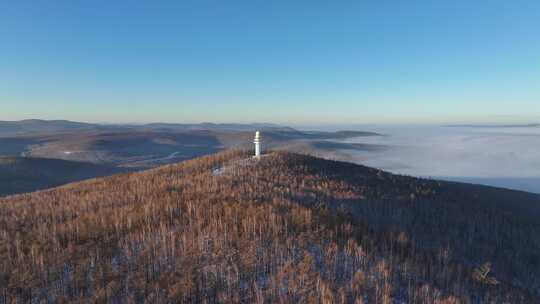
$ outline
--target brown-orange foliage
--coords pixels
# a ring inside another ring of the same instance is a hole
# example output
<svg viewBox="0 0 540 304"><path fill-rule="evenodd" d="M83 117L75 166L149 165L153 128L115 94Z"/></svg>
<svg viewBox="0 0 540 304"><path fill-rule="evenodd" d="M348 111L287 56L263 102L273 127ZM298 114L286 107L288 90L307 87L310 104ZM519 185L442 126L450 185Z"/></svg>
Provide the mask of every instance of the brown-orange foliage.
<svg viewBox="0 0 540 304"><path fill-rule="evenodd" d="M244 151L227 151L215 155L147 171L87 181L33 194L15 196L0 200L0 303L40 301L51 302L71 301L178 303L214 303L218 302L271 303L462 303L488 302L529 303L540 295L539 224L521 213L508 211L503 203L485 202L492 194L475 193L454 185L393 175L370 168L287 153L273 153L258 162L250 161ZM490 260L489 277L499 284L484 284L474 273L486 260Z"/></svg>

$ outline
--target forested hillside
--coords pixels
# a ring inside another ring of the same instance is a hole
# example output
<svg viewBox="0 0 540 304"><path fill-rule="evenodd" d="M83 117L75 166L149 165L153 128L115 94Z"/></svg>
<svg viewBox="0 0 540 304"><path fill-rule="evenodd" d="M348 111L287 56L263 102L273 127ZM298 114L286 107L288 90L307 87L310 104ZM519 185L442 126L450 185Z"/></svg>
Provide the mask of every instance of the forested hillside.
<svg viewBox="0 0 540 304"><path fill-rule="evenodd" d="M21 157L8 157L0 156L0 196L34 191L57 186L71 182L78 181L90 178L105 176L126 171L125 169L110 166L72 161L54 159Z"/></svg>
<svg viewBox="0 0 540 304"><path fill-rule="evenodd" d="M218 154L142 172L117 175L73 184L45 191L0 199L0 303L91 301L117 303L492 303L536 303L540 297L540 196L516 191L403 177L361 166L283 152L272 153L257 161L248 158L247 151L226 151Z"/></svg>

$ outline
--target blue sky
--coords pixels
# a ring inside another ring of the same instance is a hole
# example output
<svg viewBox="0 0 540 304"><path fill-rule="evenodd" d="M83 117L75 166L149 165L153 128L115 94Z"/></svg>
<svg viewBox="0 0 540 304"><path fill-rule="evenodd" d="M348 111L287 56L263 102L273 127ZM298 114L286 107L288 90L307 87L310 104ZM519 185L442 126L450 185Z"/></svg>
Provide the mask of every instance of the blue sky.
<svg viewBox="0 0 540 304"><path fill-rule="evenodd" d="M540 0L431 1L205 1L0 1L0 119L11 120L30 118L61 119L104 122L141 122L156 121L179 122L270 122L296 124L347 123L531 122L540 120Z"/></svg>

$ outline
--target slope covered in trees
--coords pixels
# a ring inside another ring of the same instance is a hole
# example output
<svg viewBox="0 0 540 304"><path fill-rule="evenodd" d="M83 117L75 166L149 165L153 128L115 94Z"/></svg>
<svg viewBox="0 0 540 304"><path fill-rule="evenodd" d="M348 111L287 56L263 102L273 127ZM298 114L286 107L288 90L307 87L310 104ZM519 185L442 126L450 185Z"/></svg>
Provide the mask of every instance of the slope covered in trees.
<svg viewBox="0 0 540 304"><path fill-rule="evenodd" d="M85 179L104 176L126 171L125 169L102 165L64 160L40 158L18 157L8 157L0 156L0 196L34 191L57 186L71 182L84 180Z"/></svg>
<svg viewBox="0 0 540 304"><path fill-rule="evenodd" d="M39 301L55 302L88 300L117 303L215 303L220 302L251 303L536 303L540 295L540 196L531 194L478 186L440 182L393 175L366 167L283 152L273 153L257 161L247 160L247 152L227 151L218 154L142 172L125 174L73 184L50 190L0 199L0 303Z"/></svg>

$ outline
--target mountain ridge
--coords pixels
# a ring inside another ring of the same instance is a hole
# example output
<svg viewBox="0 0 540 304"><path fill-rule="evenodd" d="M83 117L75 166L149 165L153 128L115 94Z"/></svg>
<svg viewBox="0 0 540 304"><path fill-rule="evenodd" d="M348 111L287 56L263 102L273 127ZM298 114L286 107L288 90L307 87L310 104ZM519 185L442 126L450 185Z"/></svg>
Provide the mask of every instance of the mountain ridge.
<svg viewBox="0 0 540 304"><path fill-rule="evenodd" d="M521 192L398 176L372 168L285 152L273 152L254 162L246 151L225 151L216 154L136 173L129 173L75 183L39 192L0 199L0 271L0 291L10 299L29 300L92 300L100 302L120 302L127 299L137 302L250 302L263 301L306 302L323 298L329 301L403 303L467 303L492 302L531 303L540 296L539 281L540 245L538 241L540 196ZM225 174L214 175L215 169L230 167ZM247 158L251 160L246 165L234 165Z"/></svg>

